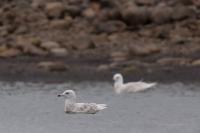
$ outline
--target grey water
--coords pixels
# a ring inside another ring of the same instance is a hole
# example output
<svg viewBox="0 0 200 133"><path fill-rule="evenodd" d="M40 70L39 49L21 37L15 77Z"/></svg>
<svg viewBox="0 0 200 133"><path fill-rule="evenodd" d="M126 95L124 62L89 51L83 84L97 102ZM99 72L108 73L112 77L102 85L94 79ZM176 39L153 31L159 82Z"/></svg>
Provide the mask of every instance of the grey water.
<svg viewBox="0 0 200 133"><path fill-rule="evenodd" d="M13 83L5 82L0 82L0 132L5 133L60 133L64 132L73 133L101 133L105 132L114 133L120 133L124 132L129 133L200 133L200 84L184 84L179 82L168 84L161 84L147 91L138 93L126 93L119 95L115 94L112 88L112 84L105 82L82 82L78 83L68 82L60 84L34 83L29 83L17 82ZM89 102L104 103L108 104L108 108L96 114L64 114L64 99L56 97L57 95L66 89L74 89L77 93L79 102Z"/></svg>

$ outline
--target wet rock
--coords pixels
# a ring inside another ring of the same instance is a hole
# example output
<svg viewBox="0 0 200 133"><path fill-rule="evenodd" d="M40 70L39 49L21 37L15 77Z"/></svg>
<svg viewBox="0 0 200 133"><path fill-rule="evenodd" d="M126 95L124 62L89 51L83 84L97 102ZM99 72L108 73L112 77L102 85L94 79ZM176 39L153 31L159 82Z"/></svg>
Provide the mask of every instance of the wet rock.
<svg viewBox="0 0 200 133"><path fill-rule="evenodd" d="M60 47L59 43L51 41L49 41L41 43L40 47L44 48L45 49L50 50L54 48L59 48Z"/></svg>
<svg viewBox="0 0 200 133"><path fill-rule="evenodd" d="M190 64L191 60L192 59L186 58L182 58L176 57L172 58L174 57L168 57L164 58L157 60L157 63L164 66L170 65L171 67L171 65L176 66L176 65L181 66L185 66Z"/></svg>
<svg viewBox="0 0 200 133"><path fill-rule="evenodd" d="M22 54L23 53L19 50L14 48L9 48L11 49L7 49L0 51L0 57L1 57L5 58L18 56Z"/></svg>
<svg viewBox="0 0 200 133"><path fill-rule="evenodd" d="M54 55L55 56L63 57L68 55L68 53L67 49L63 48L54 48L50 50L50 53Z"/></svg>
<svg viewBox="0 0 200 133"><path fill-rule="evenodd" d="M158 24L162 24L168 22L170 22L172 20L172 16L174 12L173 13L173 8L171 7L169 7L164 4L161 4L152 9L151 16L152 21Z"/></svg>
<svg viewBox="0 0 200 133"><path fill-rule="evenodd" d="M123 61L127 60L128 57L126 52L112 52L110 56L111 56L112 61L117 62Z"/></svg>
<svg viewBox="0 0 200 133"><path fill-rule="evenodd" d="M125 30L127 26L126 25L126 24L121 21L115 20L111 20L113 21L104 22L100 22L97 24L96 25L96 29L95 29L97 33L101 33L104 32L109 34L115 32L119 32Z"/></svg>
<svg viewBox="0 0 200 133"><path fill-rule="evenodd" d="M125 66L127 67L123 68L122 72L125 74L137 72L140 70L135 66L133 65L128 65L130 66Z"/></svg>
<svg viewBox="0 0 200 133"><path fill-rule="evenodd" d="M198 60L194 60L191 64L193 66L200 66L200 59L196 59Z"/></svg>
<svg viewBox="0 0 200 133"><path fill-rule="evenodd" d="M97 71L104 71L109 70L109 65L101 64L103 65L101 65L97 67Z"/></svg>
<svg viewBox="0 0 200 133"><path fill-rule="evenodd" d="M149 11L147 7L139 7L133 4L129 4L127 5L121 9L122 18L124 19L127 24L128 22L128 24L133 26L138 25L140 25L148 23L150 19L150 15Z"/></svg>
<svg viewBox="0 0 200 133"><path fill-rule="evenodd" d="M158 45L152 44L141 45L143 44L139 45L132 45L128 46L128 50L129 56L146 56L152 54L161 52L160 51L160 47L156 46Z"/></svg>
<svg viewBox="0 0 200 133"><path fill-rule="evenodd" d="M63 4L64 3L58 2L50 2L46 4L45 10L49 18L50 17L54 18L58 18L62 17L64 12L65 8Z"/></svg>
<svg viewBox="0 0 200 133"><path fill-rule="evenodd" d="M66 17L65 19L61 19L57 20L56 18L56 20L52 20L50 23L50 27L54 29L67 29L71 26L72 22L72 18L70 17Z"/></svg>
<svg viewBox="0 0 200 133"><path fill-rule="evenodd" d="M39 62L37 65L38 67L48 71L64 71L68 70L68 67L62 62L60 62L56 61L58 62L49 61L45 61L43 62Z"/></svg>

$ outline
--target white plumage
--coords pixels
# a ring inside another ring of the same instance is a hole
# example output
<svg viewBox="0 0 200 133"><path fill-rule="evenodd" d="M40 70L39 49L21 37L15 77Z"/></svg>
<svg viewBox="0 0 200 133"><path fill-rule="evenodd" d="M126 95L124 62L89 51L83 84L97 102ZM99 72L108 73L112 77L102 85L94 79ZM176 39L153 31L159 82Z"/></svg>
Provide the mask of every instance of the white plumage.
<svg viewBox="0 0 200 133"><path fill-rule="evenodd" d="M117 94L118 94L125 91L128 92L136 92L143 91L156 85L157 84L156 82L150 83L142 82L144 81L132 82L124 83L123 80L123 78L121 74L119 72L117 75L116 73L113 77L114 83L114 89Z"/></svg>
<svg viewBox="0 0 200 133"><path fill-rule="evenodd" d="M67 90L65 91L61 94L58 95L58 97L64 97L65 99L65 105L64 109L66 113L81 113L94 114L108 107L107 106L106 104L87 103L76 103L76 95L74 91L72 90Z"/></svg>

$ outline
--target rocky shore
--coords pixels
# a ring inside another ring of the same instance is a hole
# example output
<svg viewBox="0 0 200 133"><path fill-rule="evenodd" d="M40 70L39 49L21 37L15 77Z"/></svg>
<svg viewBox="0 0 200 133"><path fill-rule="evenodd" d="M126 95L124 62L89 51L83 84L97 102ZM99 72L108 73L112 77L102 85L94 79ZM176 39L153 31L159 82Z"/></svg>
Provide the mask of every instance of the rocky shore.
<svg viewBox="0 0 200 133"><path fill-rule="evenodd" d="M7 79L18 78L17 74L27 75L22 80L35 75L40 76L47 72L46 78L53 73L59 73L56 75L66 75L62 78L72 77L77 78L80 73L91 73L91 80L95 73L99 73L100 77L110 77L113 72L119 71L125 74L134 73L136 79L139 79L144 73L149 80L153 79L150 75L154 74L155 79L159 79L164 75L171 73L173 74L167 78L177 78L173 75L179 75L179 79L197 79L200 62L200 2L197 0L120 0L56 0L22 0L20 1L6 0L0 2L0 45L1 79ZM187 74L180 75L182 72Z"/></svg>

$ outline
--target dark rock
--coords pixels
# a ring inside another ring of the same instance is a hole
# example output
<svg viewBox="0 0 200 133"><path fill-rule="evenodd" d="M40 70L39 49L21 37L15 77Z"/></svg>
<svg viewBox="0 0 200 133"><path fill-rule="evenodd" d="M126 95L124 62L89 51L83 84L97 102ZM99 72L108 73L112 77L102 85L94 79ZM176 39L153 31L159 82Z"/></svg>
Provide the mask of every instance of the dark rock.
<svg viewBox="0 0 200 133"><path fill-rule="evenodd" d="M74 16L72 17L79 16L81 13L81 8L77 6L71 5L67 5L66 7L66 11L69 15Z"/></svg>

